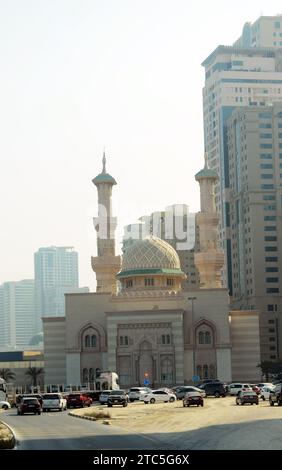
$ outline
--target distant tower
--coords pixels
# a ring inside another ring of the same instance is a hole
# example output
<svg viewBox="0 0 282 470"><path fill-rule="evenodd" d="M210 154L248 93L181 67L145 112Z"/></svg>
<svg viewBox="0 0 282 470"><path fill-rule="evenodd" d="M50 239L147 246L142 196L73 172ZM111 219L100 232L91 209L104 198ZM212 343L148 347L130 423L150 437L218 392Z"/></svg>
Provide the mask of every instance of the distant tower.
<svg viewBox="0 0 282 470"><path fill-rule="evenodd" d="M115 256L115 232L117 224L116 218L112 216L112 187L117 184L114 178L106 172L106 162L105 151L102 159L103 165L102 172L92 180L98 191L98 218L94 218L94 225L97 232L97 252L98 256L91 258L92 269L96 273L97 287L97 292L110 293L116 293L116 274L120 271L121 265L121 260L120 256Z"/></svg>
<svg viewBox="0 0 282 470"><path fill-rule="evenodd" d="M199 252L195 252L195 264L199 272L200 278L200 288L221 288L221 272L224 262L224 252L218 248L218 228L219 216L216 211L215 204L214 185L218 177L216 173L208 167L207 156L205 153L205 165L203 169L195 175L195 179L200 183L201 212L196 215L196 223L199 228L200 245Z"/></svg>

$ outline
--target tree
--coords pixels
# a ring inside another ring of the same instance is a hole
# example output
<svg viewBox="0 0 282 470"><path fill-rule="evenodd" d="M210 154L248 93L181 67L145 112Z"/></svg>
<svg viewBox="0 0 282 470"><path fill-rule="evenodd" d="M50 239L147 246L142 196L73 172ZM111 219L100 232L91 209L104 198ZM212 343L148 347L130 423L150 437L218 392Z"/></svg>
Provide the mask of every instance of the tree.
<svg viewBox="0 0 282 470"><path fill-rule="evenodd" d="M267 383L269 380L269 376L270 374L273 375L277 374L282 373L282 362L281 360L278 360L274 361L262 361L257 367L261 368L262 377L263 376L265 376Z"/></svg>
<svg viewBox="0 0 282 470"><path fill-rule="evenodd" d="M8 382L15 379L15 373L11 371L11 370L7 368L8 369L2 368L4 369L0 369L0 377L4 379L7 383Z"/></svg>
<svg viewBox="0 0 282 470"><path fill-rule="evenodd" d="M30 367L26 372L25 374L30 377L31 377L33 386L37 386L37 381L40 375L42 375L44 372L43 368Z"/></svg>

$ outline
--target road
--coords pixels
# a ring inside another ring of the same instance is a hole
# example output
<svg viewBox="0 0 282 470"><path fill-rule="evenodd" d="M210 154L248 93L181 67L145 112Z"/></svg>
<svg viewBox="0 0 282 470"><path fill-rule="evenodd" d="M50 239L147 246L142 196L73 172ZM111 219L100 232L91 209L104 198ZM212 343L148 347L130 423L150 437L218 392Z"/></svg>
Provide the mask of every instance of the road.
<svg viewBox="0 0 282 470"><path fill-rule="evenodd" d="M48 412L38 416L16 416L15 410L11 410L1 413L0 419L10 425L15 432L18 443L17 449L51 449L74 450L129 449L140 450L148 449L204 450L282 450L282 407L270 407L268 402L260 402L259 406L254 405L236 406L234 397L228 397L220 399L206 398L204 408L183 408L182 402L148 405L138 402L125 407L111 407L112 424L107 426L99 423L69 416L67 412ZM82 413L87 413L90 408L76 411Z"/></svg>
<svg viewBox="0 0 282 470"><path fill-rule="evenodd" d="M121 450L126 449L162 449L161 443L151 436L145 437L131 431L127 431L108 425L101 424L96 422L72 417L68 415L68 411L62 412L53 411L36 415L31 415L17 416L15 408L13 408L0 414L0 420L9 425L12 429L15 435L17 442L16 449L21 450L94 450L117 449Z"/></svg>

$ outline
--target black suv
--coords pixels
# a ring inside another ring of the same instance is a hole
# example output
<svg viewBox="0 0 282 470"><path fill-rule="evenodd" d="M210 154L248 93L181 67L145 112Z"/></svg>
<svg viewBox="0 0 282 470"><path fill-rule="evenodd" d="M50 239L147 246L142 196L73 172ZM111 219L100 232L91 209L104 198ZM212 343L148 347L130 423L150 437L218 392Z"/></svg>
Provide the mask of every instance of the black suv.
<svg viewBox="0 0 282 470"><path fill-rule="evenodd" d="M271 393L270 392L269 401L270 405L273 406L276 402L280 407L282 404L282 384L280 383L281 384L277 384Z"/></svg>
<svg viewBox="0 0 282 470"><path fill-rule="evenodd" d="M123 405L125 408L128 404L128 397L127 393L123 390L112 390L110 394L108 395L108 399L107 403L108 407L112 407L114 405Z"/></svg>
<svg viewBox="0 0 282 470"><path fill-rule="evenodd" d="M208 396L213 396L217 398L226 396L226 392L225 388L223 384L218 382L213 382L215 383L208 383L204 384L199 387L200 388L205 391L207 397Z"/></svg>

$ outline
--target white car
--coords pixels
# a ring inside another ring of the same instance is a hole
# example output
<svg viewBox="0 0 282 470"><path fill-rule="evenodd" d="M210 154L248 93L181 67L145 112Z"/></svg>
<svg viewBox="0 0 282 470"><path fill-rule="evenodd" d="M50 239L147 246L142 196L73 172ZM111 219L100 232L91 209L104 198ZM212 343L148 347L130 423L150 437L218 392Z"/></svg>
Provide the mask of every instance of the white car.
<svg viewBox="0 0 282 470"><path fill-rule="evenodd" d="M5 401L0 401L0 409L6 410L11 408L11 406L9 402Z"/></svg>
<svg viewBox="0 0 282 470"><path fill-rule="evenodd" d="M132 402L139 400L143 400L143 397L152 391L151 390L151 389L147 387L131 387L128 393L129 401Z"/></svg>
<svg viewBox="0 0 282 470"><path fill-rule="evenodd" d="M173 402L177 399L175 394L171 392L164 390L153 390L142 398L145 404L151 403L152 404L156 402Z"/></svg>
<svg viewBox="0 0 282 470"><path fill-rule="evenodd" d="M61 393L46 393L48 394L43 394L42 397L43 401L42 406L43 411L45 411L53 409L57 409L60 411L66 410L67 408L67 402L66 398L63 397Z"/></svg>
<svg viewBox="0 0 282 470"><path fill-rule="evenodd" d="M271 385L267 386L265 386L261 388L260 395L260 399L261 397L263 401L268 400L269 400L270 393L274 390L275 386Z"/></svg>
<svg viewBox="0 0 282 470"><path fill-rule="evenodd" d="M232 395L238 395L238 393L242 391L247 392L251 392L253 391L251 386L250 384L238 383L233 383L228 386L229 394Z"/></svg>
<svg viewBox="0 0 282 470"><path fill-rule="evenodd" d="M108 399L109 394L110 396L111 390L104 390L99 396L99 402L102 403L107 403Z"/></svg>

